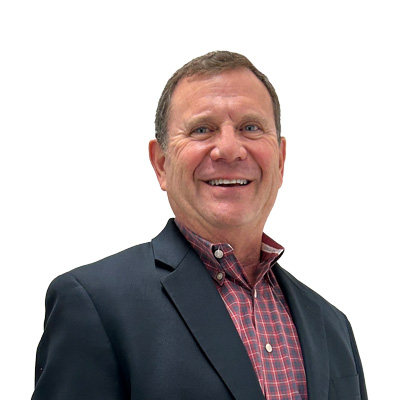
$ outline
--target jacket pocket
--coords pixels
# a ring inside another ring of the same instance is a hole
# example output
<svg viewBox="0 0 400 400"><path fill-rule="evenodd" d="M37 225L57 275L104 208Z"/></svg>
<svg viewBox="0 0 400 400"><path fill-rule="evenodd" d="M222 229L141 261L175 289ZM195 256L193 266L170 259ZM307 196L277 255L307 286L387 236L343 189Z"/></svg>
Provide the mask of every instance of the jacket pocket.
<svg viewBox="0 0 400 400"><path fill-rule="evenodd" d="M361 400L359 378L358 374L353 376L344 377L338 378L332 378L332 382L336 396L337 400Z"/></svg>

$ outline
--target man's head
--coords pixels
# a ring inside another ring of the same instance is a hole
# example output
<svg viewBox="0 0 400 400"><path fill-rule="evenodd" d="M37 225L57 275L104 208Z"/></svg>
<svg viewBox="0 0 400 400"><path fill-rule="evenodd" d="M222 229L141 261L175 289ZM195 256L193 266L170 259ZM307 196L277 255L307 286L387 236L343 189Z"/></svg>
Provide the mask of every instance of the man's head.
<svg viewBox="0 0 400 400"><path fill-rule="evenodd" d="M233 68L224 68L209 73L198 67L201 73L192 72L181 77L175 84L169 95L162 94L168 98L168 108L159 107L157 116L164 114L164 133L168 135L167 143L162 137L150 142L150 158L162 190L166 190L174 215L190 229L204 237L210 237L215 231L224 232L261 232L273 205L282 182L286 143L284 138L278 139L277 128L277 110L279 106L275 91L271 92L265 83L247 66L239 65ZM220 56L236 58L243 61L245 57L225 52ZM161 99L160 104L166 103Z"/></svg>
<svg viewBox="0 0 400 400"><path fill-rule="evenodd" d="M168 121L172 95L179 81L186 77L197 75L206 77L219 74L224 71L242 68L246 68L252 71L256 76L266 87L272 99L276 130L279 143L280 141L281 128L280 121L280 107L279 100L274 88L265 75L261 72L244 56L237 53L225 51L214 51L193 59L178 70L173 75L168 81L163 91L158 104L155 121L156 137L162 148L165 150L168 142Z"/></svg>

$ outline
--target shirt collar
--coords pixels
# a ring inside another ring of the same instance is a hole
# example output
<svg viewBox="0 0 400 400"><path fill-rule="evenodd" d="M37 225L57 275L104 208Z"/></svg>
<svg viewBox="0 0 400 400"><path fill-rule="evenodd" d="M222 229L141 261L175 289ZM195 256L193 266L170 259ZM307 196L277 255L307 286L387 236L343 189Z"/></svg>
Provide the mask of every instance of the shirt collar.
<svg viewBox="0 0 400 400"><path fill-rule="evenodd" d="M224 269L218 259L217 249L223 252L224 257L235 257L233 247L227 243L212 243L198 235L189 229L179 221L175 219L175 223L183 235L193 248L214 278ZM284 248L263 232L262 239L260 263L265 272L261 276L265 276L272 267L282 255L284 251ZM217 279L218 283L222 285L221 279ZM229 274L229 271L224 270L223 272ZM236 260L238 264L240 263Z"/></svg>

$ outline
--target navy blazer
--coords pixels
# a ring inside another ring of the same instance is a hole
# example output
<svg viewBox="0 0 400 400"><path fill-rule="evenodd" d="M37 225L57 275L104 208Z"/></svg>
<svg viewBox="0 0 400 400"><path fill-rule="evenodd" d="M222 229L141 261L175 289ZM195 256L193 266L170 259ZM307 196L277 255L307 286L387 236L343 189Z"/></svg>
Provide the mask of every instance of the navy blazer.
<svg viewBox="0 0 400 400"><path fill-rule="evenodd" d="M90 265L78 268L55 279L50 285L46 298L45 329L37 351L34 400L154 400L158 399L169 400L232 400L265 400L249 357L210 275L190 245L181 234L171 219L166 227L152 242L133 247ZM276 264L273 268L286 299L297 329L304 359L309 400L366 400L367 396L361 363L350 325L343 314Z"/></svg>

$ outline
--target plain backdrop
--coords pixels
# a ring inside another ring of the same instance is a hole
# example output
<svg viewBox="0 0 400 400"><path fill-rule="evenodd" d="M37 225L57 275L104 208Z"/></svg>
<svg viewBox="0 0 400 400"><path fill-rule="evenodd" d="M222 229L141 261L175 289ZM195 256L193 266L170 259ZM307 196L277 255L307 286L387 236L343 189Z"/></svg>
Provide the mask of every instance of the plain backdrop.
<svg viewBox="0 0 400 400"><path fill-rule="evenodd" d="M51 280L61 273L151 239L162 229L171 213L165 193L160 190L147 156L147 145L154 135L154 115L158 99L168 78L188 60L213 50L228 50L243 53L273 82L281 101L283 134L288 142L284 184L264 231L287 248L280 264L343 311L352 323L363 362L370 399L398 399L399 348L398 317L399 223L399 88L399 23L394 1L235 1L231 0L194 2L164 1L4 1L0 5L0 50L1 292L1 399L28 399L33 391L35 353L43 328L45 292Z"/></svg>

